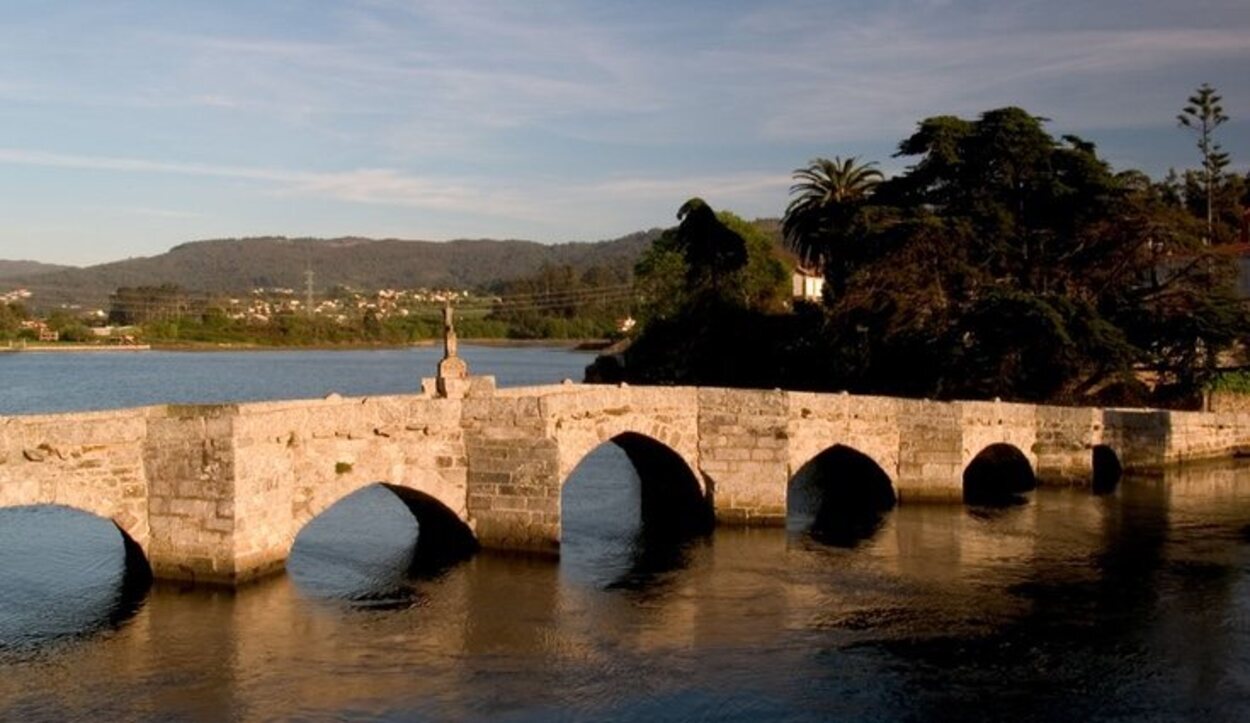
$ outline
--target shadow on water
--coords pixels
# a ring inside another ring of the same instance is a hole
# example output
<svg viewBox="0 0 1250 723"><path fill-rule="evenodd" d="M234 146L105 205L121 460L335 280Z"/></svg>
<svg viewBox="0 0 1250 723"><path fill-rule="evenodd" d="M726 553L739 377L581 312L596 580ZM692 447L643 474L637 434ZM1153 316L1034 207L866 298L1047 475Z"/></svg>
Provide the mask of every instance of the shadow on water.
<svg viewBox="0 0 1250 723"><path fill-rule="evenodd" d="M798 470L789 485L787 499L787 528L791 534L804 534L817 543L836 547L853 548L875 536L884 524L896 501L892 484L887 474L870 458L850 448L838 445L823 452Z"/></svg>
<svg viewBox="0 0 1250 723"><path fill-rule="evenodd" d="M135 616L143 606L152 581L151 570L140 546L111 521L68 507L45 505L0 509L0 659L30 655L57 643L84 638L119 628Z"/></svg>
<svg viewBox="0 0 1250 723"><path fill-rule="evenodd" d="M477 551L478 545L470 530L458 516L431 496L397 485L375 484L353 492L310 521L296 537L286 568L299 590L311 597L348 602L353 606L373 609L402 608L419 604L421 596L416 583L438 576Z"/></svg>
<svg viewBox="0 0 1250 723"><path fill-rule="evenodd" d="M693 473L681 457L666 446L646 436L625 433L593 450L571 474L562 491L561 573L573 580L587 581L607 589L643 590L660 583L671 573L686 568L692 546L707 538L713 527L711 506Z"/></svg>
<svg viewBox="0 0 1250 723"><path fill-rule="evenodd" d="M922 693L913 700L916 716L957 720L1136 719L1220 718L1232 707L1244 707L1246 688L1230 680L1230 671L1244 670L1244 648L1239 648L1245 604L1238 600L1248 553L1238 535L1250 514L1250 466L1238 471L1225 465L1210 470L1182 468L1151 476L1126 475L1114 493L1091 498L1079 491L1045 491L1029 509L987 510L980 518L1000 549L991 552L977 575L1007 581L1009 555L1025 555L1019 578L998 591L978 584L978 596L1018 601L1020 613L997 621L978 620L978 633L954 624L946 635L865 641L856 648L885 654L885 661L909 661L909 684ZM989 609L987 602L977 602L971 609Z"/></svg>

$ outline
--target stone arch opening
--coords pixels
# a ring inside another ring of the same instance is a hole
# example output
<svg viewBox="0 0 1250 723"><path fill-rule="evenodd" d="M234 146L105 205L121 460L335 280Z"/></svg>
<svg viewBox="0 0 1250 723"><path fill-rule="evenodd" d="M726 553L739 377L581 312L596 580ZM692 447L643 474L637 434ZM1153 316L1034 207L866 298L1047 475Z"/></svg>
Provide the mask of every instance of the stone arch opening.
<svg viewBox="0 0 1250 723"><path fill-rule="evenodd" d="M380 485L396 496L408 509L416 520L419 530L412 568L413 572L424 575L436 573L469 557L478 551L479 545L472 531L460 516L434 497L414 489L392 484Z"/></svg>
<svg viewBox="0 0 1250 723"><path fill-rule="evenodd" d="M640 510L643 529L651 536L676 537L710 532L713 524L712 508L695 474L680 455L663 443L639 433L626 432L609 440L624 451L637 473L640 481Z"/></svg>
<svg viewBox="0 0 1250 723"><path fill-rule="evenodd" d="M459 516L431 495L404 486L385 483L374 483L355 490L330 505L307 522L295 537L286 568L300 587L319 596L345 599L377 605L392 601L405 602L415 594L411 587L412 580L437 575L476 552L479 546L471 530Z"/></svg>
<svg viewBox="0 0 1250 723"><path fill-rule="evenodd" d="M1036 488L1036 477L1032 466L1027 457L1015 446L1005 443L996 443L988 446L975 456L965 469L963 475L963 497L967 504L986 506L998 506L1018 504L1025 502L1024 494Z"/></svg>
<svg viewBox="0 0 1250 723"><path fill-rule="evenodd" d="M1123 468L1119 457L1111 446L1104 444L1094 445L1091 453L1092 459L1092 488L1095 494L1104 494L1113 491L1118 484L1123 474Z"/></svg>
<svg viewBox="0 0 1250 723"><path fill-rule="evenodd" d="M577 574L615 586L628 586L631 580L684 565L686 543L710 532L714 522L711 502L697 478L681 455L660 441L638 432L623 432L602 443L585 455L565 480L561 490L561 564Z"/></svg>
<svg viewBox="0 0 1250 723"><path fill-rule="evenodd" d="M18 610L6 609L0 617L0 645L86 634L117 628L139 611L152 583L152 570L142 547L118 521L75 507L57 504L38 504L0 508L0 583Z"/></svg>
<svg viewBox="0 0 1250 723"><path fill-rule="evenodd" d="M822 543L845 547L852 547L871 537L878 531L897 500L891 478L872 458L848 446L836 445L825 450L803 465L792 477L787 488L787 528L792 532L805 533Z"/></svg>

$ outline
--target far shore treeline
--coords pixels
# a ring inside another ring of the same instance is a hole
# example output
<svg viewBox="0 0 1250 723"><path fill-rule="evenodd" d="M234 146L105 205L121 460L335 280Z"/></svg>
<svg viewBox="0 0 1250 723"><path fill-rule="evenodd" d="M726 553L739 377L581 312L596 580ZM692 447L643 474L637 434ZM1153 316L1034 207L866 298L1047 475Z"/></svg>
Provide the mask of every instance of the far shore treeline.
<svg viewBox="0 0 1250 723"><path fill-rule="evenodd" d="M1204 84L1181 106L1177 129L1196 140L1195 167L1154 179L1139 171L1113 169L1085 137L1051 135L1046 119L1012 106L970 117L940 116L922 119L894 154L910 162L904 171L886 178L875 159L818 158L796 171L783 217L748 221L695 197L679 205L676 225L609 242L546 248L520 242L461 242L421 246L435 265L404 266L405 242L257 240L284 285L226 292L191 292L176 282L116 287L106 308L91 317L60 307L36 323L20 300L0 303L0 340L36 337L45 328L70 341L96 340L101 324L123 326L145 342L193 345L310 345L405 344L438 338L444 304L454 305L461 338L562 339L625 339L624 351L600 358L588 373L592 380L824 390L934 398L990 398L1082 404L1144 404L1193 407L1206 387L1250 387L1229 373L1245 364L1250 318L1237 281L1249 249L1250 177L1236 172L1218 142L1218 128L1227 121L1218 92ZM194 243L139 264L149 276L197 253L216 253L209 267L234 273L247 241ZM293 282L291 249L322 254L323 286L314 290ZM796 297L791 277L797 268L824 279L818 298ZM351 278L396 280L394 288L325 282L326 273L350 268ZM456 278L465 281L417 288L401 282ZM38 278L69 280L80 270L60 269ZM474 266L475 253L492 269L493 279Z"/></svg>

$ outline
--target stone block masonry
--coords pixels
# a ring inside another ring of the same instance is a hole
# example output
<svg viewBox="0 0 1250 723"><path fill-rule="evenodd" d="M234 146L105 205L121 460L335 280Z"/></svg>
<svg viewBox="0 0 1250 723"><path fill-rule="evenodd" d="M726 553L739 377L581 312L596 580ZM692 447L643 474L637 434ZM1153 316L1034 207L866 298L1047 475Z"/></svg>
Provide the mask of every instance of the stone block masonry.
<svg viewBox="0 0 1250 723"><path fill-rule="evenodd" d="M688 466L721 525L768 525L784 523L789 482L797 472L827 449L843 446L870 458L888 476L900 501L961 500L963 472L991 444L1017 449L1043 484L1089 485L1095 449L1134 470L1234 454L1250 447L1250 413L1070 408L989 402L945 402L836 394L680 387L618 387L566 384L494 391L459 399L412 395L219 405L162 406L82 414L0 417L0 507L60 503L110 519L144 551L157 577L234 585L281 568L304 524L346 495L375 482L413 490L464 521L484 547L554 553L560 548L562 487L579 463L597 446L619 439L635 455L667 449Z"/></svg>

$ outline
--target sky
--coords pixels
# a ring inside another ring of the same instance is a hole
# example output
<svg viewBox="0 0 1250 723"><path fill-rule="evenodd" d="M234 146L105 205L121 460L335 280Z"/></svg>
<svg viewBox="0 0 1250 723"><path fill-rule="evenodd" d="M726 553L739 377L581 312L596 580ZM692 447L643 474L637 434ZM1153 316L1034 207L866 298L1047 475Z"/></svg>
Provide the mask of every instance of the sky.
<svg viewBox="0 0 1250 723"><path fill-rule="evenodd" d="M910 162L892 153L923 117L946 114L973 117L986 110L1015 104L1048 119L1051 132L1084 135L1114 166L1161 174L1199 164L1193 138L1175 124L1184 99L1203 81L1216 86L1232 119L1217 136L1239 170L1250 168L1250 3L1245 0L771 0L642 0L477 2L470 0L156 0L4 0L0 5L0 257L81 265L159 253L188 240L266 235L427 239L520 238L544 242L593 241L675 223L675 210L692 195L746 217L781 215L793 171L815 157L857 156L895 174Z"/></svg>

